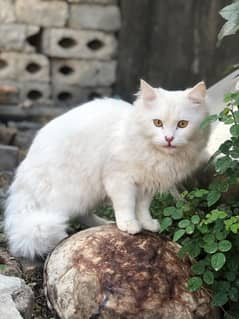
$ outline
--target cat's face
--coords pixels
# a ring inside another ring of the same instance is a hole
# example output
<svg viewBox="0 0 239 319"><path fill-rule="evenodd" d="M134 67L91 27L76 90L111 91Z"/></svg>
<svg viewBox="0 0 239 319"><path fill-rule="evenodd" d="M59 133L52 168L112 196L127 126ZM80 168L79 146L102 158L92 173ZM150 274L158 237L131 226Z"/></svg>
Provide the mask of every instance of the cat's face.
<svg viewBox="0 0 239 319"><path fill-rule="evenodd" d="M197 135L200 124L207 114L206 107L204 101L206 90L205 84L201 82L191 89L188 89L184 91L168 91L161 89L156 89L149 86L146 82L142 81L141 84L141 91L140 96L136 105L139 111L139 115L138 119L145 135L150 138L153 144L166 152L174 152L184 147L193 141L197 142Z"/></svg>

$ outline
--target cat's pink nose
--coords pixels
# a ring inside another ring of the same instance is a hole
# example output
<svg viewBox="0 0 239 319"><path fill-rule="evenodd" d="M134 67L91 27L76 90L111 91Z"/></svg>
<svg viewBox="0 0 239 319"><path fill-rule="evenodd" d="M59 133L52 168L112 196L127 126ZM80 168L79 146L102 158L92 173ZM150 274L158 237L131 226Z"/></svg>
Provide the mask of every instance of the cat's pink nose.
<svg viewBox="0 0 239 319"><path fill-rule="evenodd" d="M173 141L174 137L172 136L165 136L165 140L169 143L171 143Z"/></svg>

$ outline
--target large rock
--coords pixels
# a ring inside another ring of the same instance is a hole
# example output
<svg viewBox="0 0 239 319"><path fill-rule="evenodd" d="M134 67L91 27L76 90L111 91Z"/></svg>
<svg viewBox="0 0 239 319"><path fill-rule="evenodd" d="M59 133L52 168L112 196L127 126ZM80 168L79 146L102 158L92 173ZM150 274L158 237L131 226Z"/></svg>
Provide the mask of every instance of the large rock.
<svg viewBox="0 0 239 319"><path fill-rule="evenodd" d="M11 277L0 274L0 318L5 319L30 319L32 314L33 302L33 294L31 289L25 283L22 279L15 277Z"/></svg>
<svg viewBox="0 0 239 319"><path fill-rule="evenodd" d="M141 233L135 236L119 231L115 225L106 225L79 232L60 243L51 254L45 264L45 277L46 293L51 304L61 319L88 319L92 318L131 319L135 318L142 319L171 319L216 318L214 311L210 306L210 297L206 290L201 290L196 293L190 293L187 289L187 283L190 273L190 262L181 260L177 255L179 246L165 238L149 232Z"/></svg>

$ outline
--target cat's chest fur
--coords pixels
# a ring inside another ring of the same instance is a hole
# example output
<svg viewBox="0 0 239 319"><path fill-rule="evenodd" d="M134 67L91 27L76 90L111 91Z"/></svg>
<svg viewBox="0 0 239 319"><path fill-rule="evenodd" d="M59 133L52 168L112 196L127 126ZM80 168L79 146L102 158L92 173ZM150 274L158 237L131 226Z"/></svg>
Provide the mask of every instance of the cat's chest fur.
<svg viewBox="0 0 239 319"><path fill-rule="evenodd" d="M196 167L196 159L191 157L193 155L184 150L183 152L178 152L174 154L165 154L155 149L145 145L143 142L139 143L135 142L134 145L130 145L118 148L116 146L116 151L111 159L111 172L112 174L121 172L121 176L126 175L139 187L145 191L152 193L157 192L155 191L166 192L177 183L186 178L188 174L195 165ZM189 169L190 165L191 169Z"/></svg>

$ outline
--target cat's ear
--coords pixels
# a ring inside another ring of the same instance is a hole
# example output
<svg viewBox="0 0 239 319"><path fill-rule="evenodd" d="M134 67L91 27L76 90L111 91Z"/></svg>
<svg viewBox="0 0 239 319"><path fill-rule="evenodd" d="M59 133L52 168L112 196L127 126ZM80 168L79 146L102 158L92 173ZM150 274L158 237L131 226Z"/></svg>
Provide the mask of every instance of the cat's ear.
<svg viewBox="0 0 239 319"><path fill-rule="evenodd" d="M148 83L141 79L140 82L140 94L145 102L151 102L156 99L157 96L155 91L153 87L151 87Z"/></svg>
<svg viewBox="0 0 239 319"><path fill-rule="evenodd" d="M189 92L188 97L193 103L198 104L202 103L204 101L206 94L206 87L205 82L201 81L192 88Z"/></svg>

